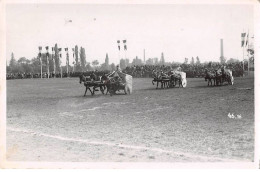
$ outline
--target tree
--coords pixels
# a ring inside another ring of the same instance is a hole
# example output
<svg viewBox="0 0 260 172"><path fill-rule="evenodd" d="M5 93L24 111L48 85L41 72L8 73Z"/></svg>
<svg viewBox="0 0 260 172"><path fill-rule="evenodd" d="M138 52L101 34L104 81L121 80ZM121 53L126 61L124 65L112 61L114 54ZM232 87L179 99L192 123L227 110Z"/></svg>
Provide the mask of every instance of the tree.
<svg viewBox="0 0 260 172"><path fill-rule="evenodd" d="M106 53L105 64L105 69L108 70L109 66L109 62L108 53Z"/></svg>
<svg viewBox="0 0 260 172"><path fill-rule="evenodd" d="M185 58L184 64L188 64L188 58Z"/></svg>
<svg viewBox="0 0 260 172"><path fill-rule="evenodd" d="M152 60L154 61L154 65L157 65L158 63L158 58L156 57Z"/></svg>
<svg viewBox="0 0 260 172"><path fill-rule="evenodd" d="M86 57L85 50L82 46L80 49L80 59L81 67L81 71L85 70L86 62Z"/></svg>
<svg viewBox="0 0 260 172"><path fill-rule="evenodd" d="M95 70L98 65L99 65L99 61L98 60L94 60L93 62L92 60L92 67L93 65Z"/></svg>
<svg viewBox="0 0 260 172"><path fill-rule="evenodd" d="M125 60L126 67L130 65L129 60L128 58L126 59Z"/></svg>
<svg viewBox="0 0 260 172"><path fill-rule="evenodd" d="M135 59L133 59L132 64L133 65L142 65L142 60L137 58L139 57L137 55Z"/></svg>
<svg viewBox="0 0 260 172"><path fill-rule="evenodd" d="M19 68L20 71L19 72L25 73L23 72L28 73L32 72L32 68L30 64L30 60L29 60L24 57L20 57L22 58L19 58L17 62L18 62Z"/></svg>
<svg viewBox="0 0 260 172"><path fill-rule="evenodd" d="M191 65L194 65L195 61L194 63L194 58L193 56L190 62Z"/></svg>
<svg viewBox="0 0 260 172"><path fill-rule="evenodd" d="M116 67L114 63L113 62L110 66L110 67L112 71L116 70Z"/></svg>
<svg viewBox="0 0 260 172"><path fill-rule="evenodd" d="M74 53L75 57L75 71L77 72L81 71L81 69L79 61L79 52L77 44L75 47L75 53L74 51L75 55Z"/></svg>
<svg viewBox="0 0 260 172"><path fill-rule="evenodd" d="M232 63L236 63L240 61L239 60L232 58L229 59L229 61L228 59L226 63L228 64Z"/></svg>
<svg viewBox="0 0 260 172"><path fill-rule="evenodd" d="M121 69L125 69L126 68L126 64L125 59L120 59L120 67Z"/></svg>
<svg viewBox="0 0 260 172"><path fill-rule="evenodd" d="M24 57L20 57L22 58L19 58L17 62L19 63L17 64L25 64L28 63L26 64L30 63L30 60L29 60Z"/></svg>
<svg viewBox="0 0 260 172"><path fill-rule="evenodd" d="M250 46L252 47L247 50L249 54L249 57L250 63L254 64L254 50L253 46Z"/></svg>
<svg viewBox="0 0 260 172"><path fill-rule="evenodd" d="M160 64L163 65L165 64L164 55L162 51L161 55Z"/></svg>
<svg viewBox="0 0 260 172"><path fill-rule="evenodd" d="M15 67L16 69L17 63L17 62L14 56L14 54L12 51L11 58L9 65L11 69L11 72Z"/></svg>
<svg viewBox="0 0 260 172"><path fill-rule="evenodd" d="M86 64L86 69L87 71L91 71L93 69L88 61Z"/></svg>
<svg viewBox="0 0 260 172"><path fill-rule="evenodd" d="M108 70L106 64L107 63L102 63L100 66L99 70L103 71Z"/></svg>
<svg viewBox="0 0 260 172"><path fill-rule="evenodd" d="M34 57L33 59L32 57L31 63L32 69L34 73L40 73L40 69L41 71L40 66L40 62L38 58Z"/></svg>
<svg viewBox="0 0 260 172"><path fill-rule="evenodd" d="M146 60L146 64L149 65L153 65L154 63L153 64L153 59L149 58L150 59Z"/></svg>
<svg viewBox="0 0 260 172"><path fill-rule="evenodd" d="M57 42L54 47L54 58L55 62L56 72L59 71L60 71L60 60L58 47Z"/></svg>
<svg viewBox="0 0 260 172"><path fill-rule="evenodd" d="M200 64L200 60L198 56L196 58L196 65L199 65Z"/></svg>

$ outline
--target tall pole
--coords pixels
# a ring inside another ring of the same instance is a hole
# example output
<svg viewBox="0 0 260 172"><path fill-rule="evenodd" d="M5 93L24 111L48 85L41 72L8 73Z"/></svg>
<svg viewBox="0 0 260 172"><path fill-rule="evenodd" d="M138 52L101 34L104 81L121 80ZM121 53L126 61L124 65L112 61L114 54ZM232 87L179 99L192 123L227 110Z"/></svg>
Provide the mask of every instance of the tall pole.
<svg viewBox="0 0 260 172"><path fill-rule="evenodd" d="M242 62L243 68L243 77L244 75L244 50L245 44L244 46L245 42L244 44L245 39L245 35L247 33L245 33L243 28L243 33L241 35L242 39L243 53L243 64Z"/></svg>
<svg viewBox="0 0 260 172"><path fill-rule="evenodd" d="M42 48L43 47L39 46L39 56L40 60L41 72L41 80L42 78L42 63L41 52Z"/></svg>
<svg viewBox="0 0 260 172"><path fill-rule="evenodd" d="M67 73L67 77L69 77L69 59L68 48L65 48L66 54L66 59Z"/></svg>
<svg viewBox="0 0 260 172"><path fill-rule="evenodd" d="M56 76L56 69L55 56L54 47L52 47L52 57L54 68L54 79Z"/></svg>
<svg viewBox="0 0 260 172"><path fill-rule="evenodd" d="M119 49L118 54L119 64L118 64L121 69L120 62L120 40L117 40L118 46L118 51Z"/></svg>
<svg viewBox="0 0 260 172"><path fill-rule="evenodd" d="M74 50L75 52L74 48L72 48L73 54L73 73L75 70L75 58L74 60L75 56L75 54Z"/></svg>
<svg viewBox="0 0 260 172"><path fill-rule="evenodd" d="M127 40L123 40L124 46L125 56L124 60L125 58L124 63L124 68L126 66L126 62L127 48L127 44L126 46Z"/></svg>
<svg viewBox="0 0 260 172"><path fill-rule="evenodd" d="M250 72L249 67L250 69L250 64L249 51L248 52L249 48L249 31L248 29L247 42L247 47L248 45L247 49L248 63L248 76L249 74L249 70Z"/></svg>
<svg viewBox="0 0 260 172"><path fill-rule="evenodd" d="M243 46L243 77L244 75L244 44Z"/></svg>
<svg viewBox="0 0 260 172"><path fill-rule="evenodd" d="M62 73L63 75L62 70L62 60L61 62L62 58L62 51L61 53L62 49L63 48L59 48L59 54L60 56L59 61L60 69L61 77L62 79Z"/></svg>
<svg viewBox="0 0 260 172"><path fill-rule="evenodd" d="M48 48L50 47L46 46L45 49L46 47L46 52L47 64L46 63L47 67L47 73L49 79L49 55Z"/></svg>

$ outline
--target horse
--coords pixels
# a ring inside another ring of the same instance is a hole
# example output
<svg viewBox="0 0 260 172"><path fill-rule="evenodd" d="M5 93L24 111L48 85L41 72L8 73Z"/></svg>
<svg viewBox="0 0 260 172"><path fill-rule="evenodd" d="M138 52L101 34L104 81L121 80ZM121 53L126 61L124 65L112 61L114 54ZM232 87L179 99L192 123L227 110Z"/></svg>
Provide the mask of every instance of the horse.
<svg viewBox="0 0 260 172"><path fill-rule="evenodd" d="M174 71L170 71L169 70L168 75L170 75L170 80L171 86L175 87L177 85L177 81L179 84L179 88L181 87L185 88L187 86L186 73L179 70L172 70Z"/></svg>
<svg viewBox="0 0 260 172"><path fill-rule="evenodd" d="M94 74L96 73L92 72L90 76L90 79L95 83L93 87L93 93L94 95L95 91L100 91L95 88L99 87L101 92L102 92L103 95L104 93L104 91L106 87L105 86L101 80L102 75L101 77L100 77Z"/></svg>
<svg viewBox="0 0 260 172"><path fill-rule="evenodd" d="M210 82L212 87L212 79L214 82L214 87L216 84L216 78L217 74L212 72L208 71L208 69L205 69L205 81L208 81L208 87Z"/></svg>
<svg viewBox="0 0 260 172"><path fill-rule="evenodd" d="M183 87L181 79L181 76L177 73L173 72L169 72L170 78L170 83L171 87L175 87L177 84L178 81L179 85L179 89L181 85Z"/></svg>
<svg viewBox="0 0 260 172"><path fill-rule="evenodd" d="M221 67L222 77L222 81L226 81L229 83L227 84L233 85L233 80L234 80L232 75L232 71L230 69L226 69L223 67L222 69Z"/></svg>
<svg viewBox="0 0 260 172"><path fill-rule="evenodd" d="M110 80L109 88L110 96L113 96L111 95L116 94L116 91L124 90L124 93L127 94L126 90L125 89L125 82L124 84L122 78L118 77L120 76L114 76L116 77L112 77Z"/></svg>
<svg viewBox="0 0 260 172"><path fill-rule="evenodd" d="M156 83L157 81L157 85L156 89L158 89L159 82L161 83L161 87L162 89L166 87L169 87L169 84L168 84L170 80L169 81L169 76L164 73L161 71L161 73L159 72L152 71L152 75L154 79L152 81L153 86L155 81Z"/></svg>
<svg viewBox="0 0 260 172"><path fill-rule="evenodd" d="M101 81L104 85L104 88L107 89L106 94L107 96L107 94L110 90L111 85L110 82L111 77L110 79L108 75L102 75L101 77Z"/></svg>
<svg viewBox="0 0 260 172"><path fill-rule="evenodd" d="M215 72L215 77L217 87L218 85L222 85L223 84L222 71L220 69L216 69Z"/></svg>
<svg viewBox="0 0 260 172"><path fill-rule="evenodd" d="M84 76L83 74L79 76L79 83L82 84L80 83L84 82L84 85L86 88L84 95L85 97L88 89L91 93L92 96L93 94L93 93L90 88L91 87L93 86L89 83L91 83L91 79L90 76Z"/></svg>

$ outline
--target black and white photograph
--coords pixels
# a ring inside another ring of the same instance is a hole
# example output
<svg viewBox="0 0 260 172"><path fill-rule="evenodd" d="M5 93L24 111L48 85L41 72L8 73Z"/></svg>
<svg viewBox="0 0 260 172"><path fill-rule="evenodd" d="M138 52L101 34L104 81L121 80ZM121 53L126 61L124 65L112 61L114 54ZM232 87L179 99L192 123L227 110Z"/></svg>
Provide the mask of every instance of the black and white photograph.
<svg viewBox="0 0 260 172"><path fill-rule="evenodd" d="M257 96L259 86L257 66L259 59L259 0L214 1L121 1L96 2L92 1L18 1L6 0L1 2L1 108L1 149L0 167L5 168L154 168L244 168L259 169L258 137Z"/></svg>

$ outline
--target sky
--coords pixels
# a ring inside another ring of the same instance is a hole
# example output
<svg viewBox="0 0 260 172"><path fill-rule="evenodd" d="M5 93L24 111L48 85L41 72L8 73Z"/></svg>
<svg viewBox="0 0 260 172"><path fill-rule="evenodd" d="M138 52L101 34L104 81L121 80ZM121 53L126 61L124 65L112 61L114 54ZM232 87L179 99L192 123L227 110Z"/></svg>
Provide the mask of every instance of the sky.
<svg viewBox="0 0 260 172"><path fill-rule="evenodd" d="M100 63L104 63L107 52L111 63L118 63L120 58L129 58L131 63L136 56L142 59L145 51L146 60L149 58L161 57L162 51L166 62L184 62L184 58L199 57L201 62L210 61L219 61L220 53L220 39L224 39L224 55L227 59L232 58L243 60L243 50L241 47L241 33L249 31L250 37L254 35L254 16L253 5L210 5L196 4L188 5L182 4L160 5L148 5L124 4L120 5L70 4L38 4L8 4L6 7L6 54L8 63L13 52L16 59L23 57L30 59L37 56L38 52L38 46L47 46L52 47L56 43L62 48L68 47L70 55L70 64L72 64L72 48L76 45L85 48L87 63L97 59ZM127 40L127 51L118 51L117 44L117 40ZM63 48L63 66L65 63L65 53Z"/></svg>

